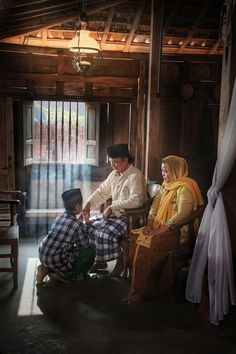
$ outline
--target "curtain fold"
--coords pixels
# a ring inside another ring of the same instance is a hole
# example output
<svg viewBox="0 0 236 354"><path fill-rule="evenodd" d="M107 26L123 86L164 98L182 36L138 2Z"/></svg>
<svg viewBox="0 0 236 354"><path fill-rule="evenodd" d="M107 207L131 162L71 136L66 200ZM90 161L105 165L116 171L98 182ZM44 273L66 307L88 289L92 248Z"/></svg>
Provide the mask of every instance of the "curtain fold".
<svg viewBox="0 0 236 354"><path fill-rule="evenodd" d="M207 264L208 266L208 281L210 309L210 320L212 324L218 325L220 320L228 313L230 304L235 304L236 300L235 284L234 277L231 247L228 226L222 194L221 190L228 178L236 158L236 141L235 137L236 129L236 82L235 80L228 117L221 149L216 163L211 186L207 194L208 202L200 225L186 286L186 299L191 302L196 303L201 303L203 277Z"/></svg>

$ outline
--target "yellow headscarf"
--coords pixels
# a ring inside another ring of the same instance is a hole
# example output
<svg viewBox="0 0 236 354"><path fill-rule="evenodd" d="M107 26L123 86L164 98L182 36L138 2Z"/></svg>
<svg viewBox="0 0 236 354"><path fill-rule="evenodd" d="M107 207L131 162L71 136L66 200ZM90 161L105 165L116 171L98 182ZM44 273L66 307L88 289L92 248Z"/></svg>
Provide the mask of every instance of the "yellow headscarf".
<svg viewBox="0 0 236 354"><path fill-rule="evenodd" d="M186 161L184 158L173 155L170 155L162 160L168 167L170 172L173 177L173 181L169 182L163 182L162 188L166 193L161 200L157 214L154 220L153 227L157 228L163 225L171 218L172 214L172 201L176 195L177 191L180 187L185 186L191 191L193 196L194 202L193 210L196 210L198 206L203 204L203 201L201 193L197 183L191 178L187 177L188 173L188 166Z"/></svg>

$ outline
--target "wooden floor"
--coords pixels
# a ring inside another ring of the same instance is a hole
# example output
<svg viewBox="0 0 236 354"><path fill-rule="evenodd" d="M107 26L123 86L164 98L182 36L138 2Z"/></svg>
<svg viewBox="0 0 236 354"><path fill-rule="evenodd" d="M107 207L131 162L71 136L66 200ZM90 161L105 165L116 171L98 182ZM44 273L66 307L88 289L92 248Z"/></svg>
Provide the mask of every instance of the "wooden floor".
<svg viewBox="0 0 236 354"><path fill-rule="evenodd" d="M35 276L40 238L34 237L20 240L20 263L19 288L15 293L11 293L11 276L7 274L0 274L0 354L45 354L49 353L62 354L170 354L236 354L236 308L231 308L230 313L219 327L213 326L205 319L194 305L183 300L176 304L170 303L167 299L147 301L138 306L130 306L122 302L121 298L126 292L130 283L126 280L102 276L96 281L65 284L56 283L51 280L43 287L36 289L35 284Z"/></svg>

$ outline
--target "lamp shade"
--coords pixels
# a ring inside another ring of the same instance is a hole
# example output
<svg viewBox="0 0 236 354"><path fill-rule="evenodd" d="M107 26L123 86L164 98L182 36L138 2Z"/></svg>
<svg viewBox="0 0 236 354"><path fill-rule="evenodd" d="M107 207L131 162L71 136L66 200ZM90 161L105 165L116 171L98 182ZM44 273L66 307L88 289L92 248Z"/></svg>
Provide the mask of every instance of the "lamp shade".
<svg viewBox="0 0 236 354"><path fill-rule="evenodd" d="M70 41L69 46L69 50L76 53L79 52L81 53L92 54L96 53L100 51L100 46L99 44L95 39L91 37L91 32L87 30L79 30L81 31L76 31L75 37Z"/></svg>

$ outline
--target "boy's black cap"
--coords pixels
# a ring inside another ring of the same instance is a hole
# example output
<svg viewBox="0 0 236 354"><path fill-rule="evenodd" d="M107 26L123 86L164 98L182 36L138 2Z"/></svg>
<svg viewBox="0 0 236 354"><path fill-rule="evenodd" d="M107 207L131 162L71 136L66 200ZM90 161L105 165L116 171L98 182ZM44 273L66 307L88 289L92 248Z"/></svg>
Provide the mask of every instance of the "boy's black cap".
<svg viewBox="0 0 236 354"><path fill-rule="evenodd" d="M126 157L129 158L130 156L130 154L128 148L128 144L114 144L107 147L107 153L110 158L122 158Z"/></svg>
<svg viewBox="0 0 236 354"><path fill-rule="evenodd" d="M73 188L75 189L66 190L66 191L62 193L62 198L64 202L64 203L68 203L76 205L77 203L81 203L82 199L82 196L80 188Z"/></svg>

